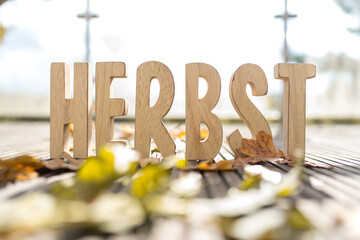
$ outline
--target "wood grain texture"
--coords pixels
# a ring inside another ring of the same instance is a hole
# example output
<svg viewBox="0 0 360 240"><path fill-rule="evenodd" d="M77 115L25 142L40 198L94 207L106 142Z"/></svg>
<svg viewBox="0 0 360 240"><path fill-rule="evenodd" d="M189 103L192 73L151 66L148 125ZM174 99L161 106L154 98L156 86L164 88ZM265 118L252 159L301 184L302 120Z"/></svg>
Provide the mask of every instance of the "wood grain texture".
<svg viewBox="0 0 360 240"><path fill-rule="evenodd" d="M230 80L229 93L232 104L237 113L249 129L254 140L259 131L265 131L267 134L272 135L270 127L268 123L262 114L250 100L246 92L246 87L248 83L251 87L253 96L263 96L267 94L268 86L266 77L262 69L258 66L254 64L244 64L237 69ZM237 129L227 136L227 141L234 154L238 154L236 150L241 146L242 136L239 130Z"/></svg>
<svg viewBox="0 0 360 240"><path fill-rule="evenodd" d="M151 139L153 139L162 156L165 157L170 156L175 154L175 144L161 119L167 114L171 107L174 99L174 94L175 90L174 81L172 74L168 67L160 62L151 61L144 63L138 67L137 74L136 99L135 124L135 150L137 150L142 158L146 158L150 156L150 149ZM151 81L155 78L159 80L160 90L158 99L154 106L150 107L150 91Z"/></svg>
<svg viewBox="0 0 360 240"><path fill-rule="evenodd" d="M92 135L92 98L93 80L91 64L87 63L75 63L74 82L74 93L73 106L71 114L72 118L72 122L74 126L74 131L73 135L74 139L74 150L73 150L75 158L86 158L91 152L91 146L90 146Z"/></svg>
<svg viewBox="0 0 360 240"><path fill-rule="evenodd" d="M119 98L111 98L111 84L114 78L126 78L126 72L125 63L121 62L97 62L96 65L96 77L95 81L96 87L96 99L95 103L96 113L96 149L98 150L100 146L113 140L114 130L114 117L127 115L127 103L125 99Z"/></svg>
<svg viewBox="0 0 360 240"><path fill-rule="evenodd" d="M315 77L316 73L316 67L312 64L276 64L274 70L274 78L284 80L283 116L283 148L285 153L291 156L300 155L296 152L299 151L301 155L305 156L305 135L306 113L306 79Z"/></svg>
<svg viewBox="0 0 360 240"><path fill-rule="evenodd" d="M70 74L69 65L64 63L52 63L51 68L51 76L50 123L50 157L55 158L64 152L69 152L69 124L73 122L74 128L74 150L73 154L74 158L85 158L89 155L91 150L90 145L92 133L92 76L90 64L86 63L74 63L74 98L70 100Z"/></svg>
<svg viewBox="0 0 360 240"><path fill-rule="evenodd" d="M186 155L189 160L204 160L214 158L218 153L222 145L223 131L220 119L210 111L217 105L221 91L221 82L219 74L215 68L207 64L201 63L191 63L186 65ZM205 79L208 86L208 90L205 96L200 100L198 94L199 79L200 77ZM200 140L200 125L202 121L205 124L209 130L209 134L207 139L203 141Z"/></svg>

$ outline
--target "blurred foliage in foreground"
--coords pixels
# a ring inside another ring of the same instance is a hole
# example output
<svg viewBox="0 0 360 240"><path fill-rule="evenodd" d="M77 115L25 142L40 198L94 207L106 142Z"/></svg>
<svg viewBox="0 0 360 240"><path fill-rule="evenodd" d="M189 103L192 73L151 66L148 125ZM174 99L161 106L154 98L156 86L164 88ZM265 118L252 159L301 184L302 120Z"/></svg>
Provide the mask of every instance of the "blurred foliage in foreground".
<svg viewBox="0 0 360 240"><path fill-rule="evenodd" d="M156 224L161 220L170 219L189 224L197 228L201 227L210 232L217 232L221 238L251 239L322 239L326 233L325 228L334 227L336 223L328 220L326 226L318 220L320 210L314 202L305 200L295 201L295 196L301 194L302 163L295 166L289 173L285 175L265 169L260 165L250 165L245 168L245 178L238 188L230 188L225 198L209 199L196 198L201 188L201 174L196 171L182 171L177 179L170 178L171 170L178 165L183 167L184 159L170 158L159 161L152 159L141 161L142 168L134 150L113 145L106 145L99 152L97 156L88 158L76 174L71 172L61 180L52 183L47 190L25 193L14 199L4 201L0 206L0 233L3 238L14 239L14 236L25 236L38 232L51 230L61 232L78 230L83 233L90 232L103 236L119 234L130 234ZM273 174L273 178L268 178L269 171Z"/></svg>

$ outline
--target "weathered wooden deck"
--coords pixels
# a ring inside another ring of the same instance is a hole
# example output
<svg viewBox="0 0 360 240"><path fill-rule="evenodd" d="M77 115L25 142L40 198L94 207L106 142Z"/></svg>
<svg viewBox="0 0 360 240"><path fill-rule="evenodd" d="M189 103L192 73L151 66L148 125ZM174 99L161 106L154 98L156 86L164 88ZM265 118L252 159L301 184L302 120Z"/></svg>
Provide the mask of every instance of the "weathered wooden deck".
<svg viewBox="0 0 360 240"><path fill-rule="evenodd" d="M306 158L314 162L330 165L332 169L325 169L306 167L305 172L309 177L308 182L304 182L305 189L301 192L300 198L313 199L317 201L325 199L347 206L358 206L360 201L360 125L307 125ZM45 159L49 158L49 124L45 122L2 122L0 126L0 159L6 159L25 154L31 155L38 158ZM223 197L229 188L238 185L243 177L242 169L232 171L200 172L202 176L203 187L198 197L213 198ZM40 188L57 179L58 175L51 174L42 176L38 179L25 183L8 184L0 189L0 202L24 192ZM187 239L192 239L188 226L183 225L175 226L171 220L165 221L160 229L155 226L149 239L159 239L162 234L165 240L166 232L170 229L175 232L187 230ZM286 173L290 167L271 163L264 163L263 166L279 173ZM233 156L225 143L216 159L233 159ZM280 125L272 125L276 145L281 146ZM211 239L219 239L212 233L207 233L198 229L193 229L194 237L199 235ZM224 124L224 135L237 127L243 132L247 131L244 126ZM115 137L121 123L115 124ZM179 170L173 170L172 176L175 177L179 174ZM185 239L174 234L170 234L175 239ZM137 239L133 235L129 239ZM126 236L118 239L127 239ZM168 227L164 227L167 223Z"/></svg>

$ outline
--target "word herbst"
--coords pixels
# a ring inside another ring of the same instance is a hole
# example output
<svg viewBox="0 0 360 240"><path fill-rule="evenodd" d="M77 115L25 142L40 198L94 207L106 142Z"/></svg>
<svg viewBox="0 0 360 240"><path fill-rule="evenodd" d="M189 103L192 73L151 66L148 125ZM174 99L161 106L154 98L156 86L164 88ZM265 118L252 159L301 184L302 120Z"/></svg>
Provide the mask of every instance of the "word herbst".
<svg viewBox="0 0 360 240"><path fill-rule="evenodd" d="M86 158L91 152L90 144L92 132L92 75L90 63L74 63L74 97L70 100L70 76L69 65L62 63L52 63L51 68L50 154L51 158L55 158L69 149L69 123L74 124L73 145L73 154L75 158ZM223 137L223 132L220 120L212 111L219 99L221 90L221 82L219 74L215 68L205 63L188 63L186 68L186 157L190 160L199 160L215 158L221 148ZM137 70L134 148L140 153L141 157L149 157L151 140L153 139L163 157L175 155L175 143L161 120L169 111L173 102L175 89L173 76L168 67L160 62L150 61L140 65ZM316 76L316 67L311 64L277 64L274 68L274 78L284 80L283 129L283 149L286 154L294 156L295 151L305 151L305 95L306 87L305 80ZM123 116L127 114L127 102L123 98L110 98L110 87L114 78L125 78L125 62L97 62L96 67L95 86L96 148L108 142L113 142L114 116ZM268 123L260 112L249 99L246 93L246 85L250 84L253 96L262 96L267 94L268 86L266 77L263 71L259 66L252 64L244 64L235 71L230 80L230 99L235 110L249 129L254 139L261 129L271 136L271 130ZM159 79L160 91L158 99L155 105L150 108L150 85L153 78ZM236 155L235 150L241 146L242 136L238 129L226 137L230 147ZM204 78L207 82L208 90L205 96L200 100L198 94L199 78ZM205 123L209 131L208 139L201 141L200 134L200 123Z"/></svg>

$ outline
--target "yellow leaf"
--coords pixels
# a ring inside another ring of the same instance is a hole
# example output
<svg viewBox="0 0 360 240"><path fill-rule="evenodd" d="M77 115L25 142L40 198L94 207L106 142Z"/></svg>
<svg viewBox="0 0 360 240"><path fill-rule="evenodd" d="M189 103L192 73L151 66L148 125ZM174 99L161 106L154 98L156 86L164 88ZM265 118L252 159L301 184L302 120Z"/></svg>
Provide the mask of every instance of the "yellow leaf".
<svg viewBox="0 0 360 240"><path fill-rule="evenodd" d="M109 145L104 145L99 151L97 157L89 157L79 170L77 176L79 180L84 181L95 182L100 183L106 181L112 180L118 177L114 167L114 154L112 153Z"/></svg>
<svg viewBox="0 0 360 240"><path fill-rule="evenodd" d="M79 169L77 176L78 179L82 181L89 182L100 182L104 180L109 172L106 171L104 167L102 162L98 159L94 157L89 157L91 158L88 158L84 165Z"/></svg>
<svg viewBox="0 0 360 240"><path fill-rule="evenodd" d="M180 159L176 161L175 166L179 169L186 169L187 165L188 165L188 161L186 157L185 159Z"/></svg>
<svg viewBox="0 0 360 240"><path fill-rule="evenodd" d="M185 131L181 131L177 136L178 138L182 138L185 137Z"/></svg>
<svg viewBox="0 0 360 240"><path fill-rule="evenodd" d="M72 137L74 133L73 127L73 124L69 124L69 130Z"/></svg>
<svg viewBox="0 0 360 240"><path fill-rule="evenodd" d="M197 165L197 169L200 170L210 171L227 170L233 170L237 168L234 168L231 161L227 160L222 160L212 164L211 161L203 162Z"/></svg>

